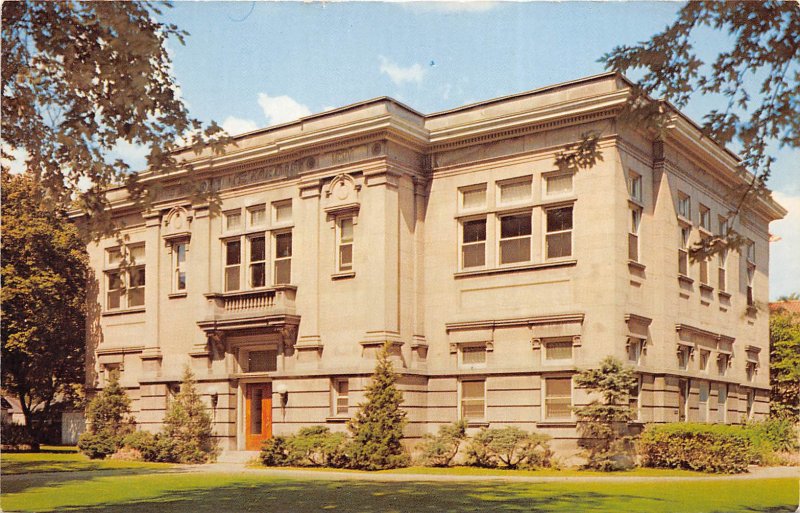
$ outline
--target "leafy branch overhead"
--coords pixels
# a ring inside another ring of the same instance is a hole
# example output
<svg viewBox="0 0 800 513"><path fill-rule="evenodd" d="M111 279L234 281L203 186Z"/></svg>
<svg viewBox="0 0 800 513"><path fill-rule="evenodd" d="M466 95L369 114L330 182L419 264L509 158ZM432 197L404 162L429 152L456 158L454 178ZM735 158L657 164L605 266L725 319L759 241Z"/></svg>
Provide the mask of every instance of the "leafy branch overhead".
<svg viewBox="0 0 800 513"><path fill-rule="evenodd" d="M65 206L73 201L88 214L93 235L106 234L112 231L105 189L117 185L126 185L134 200L146 206L152 201L154 193L124 161L110 157L118 143L149 147L146 166L155 174L177 169L178 164L174 151L185 146L197 154L206 149L218 155L230 140L216 123L206 126L189 115L173 73L167 42L178 41L181 45L188 34L172 24L158 22L161 4L146 2L43 2L23 1L2 3L2 155L5 160L14 160L13 154L25 154L25 167L39 182L52 202Z"/></svg>

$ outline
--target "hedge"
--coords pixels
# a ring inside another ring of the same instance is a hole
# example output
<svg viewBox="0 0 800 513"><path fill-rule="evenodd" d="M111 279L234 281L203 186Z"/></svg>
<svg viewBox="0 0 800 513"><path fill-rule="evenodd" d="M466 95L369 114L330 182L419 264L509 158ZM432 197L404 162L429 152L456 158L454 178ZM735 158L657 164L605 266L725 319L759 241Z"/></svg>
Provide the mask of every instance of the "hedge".
<svg viewBox="0 0 800 513"><path fill-rule="evenodd" d="M642 432L639 442L639 449L642 465L650 467L677 468L719 473L739 473L747 471L747 466L756 458L756 451L749 432L741 426L683 423L673 423L661 425L650 425Z"/></svg>

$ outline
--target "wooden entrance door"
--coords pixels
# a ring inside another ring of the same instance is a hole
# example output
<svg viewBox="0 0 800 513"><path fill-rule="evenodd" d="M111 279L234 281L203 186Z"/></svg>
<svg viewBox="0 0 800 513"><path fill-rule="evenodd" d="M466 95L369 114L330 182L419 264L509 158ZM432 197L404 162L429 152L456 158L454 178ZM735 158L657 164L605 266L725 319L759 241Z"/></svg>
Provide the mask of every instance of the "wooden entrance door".
<svg viewBox="0 0 800 513"><path fill-rule="evenodd" d="M245 392L245 431L246 441L245 445L247 450L260 450L262 442L271 437L272 407L272 403L271 399L272 393L270 382L260 384L247 384Z"/></svg>

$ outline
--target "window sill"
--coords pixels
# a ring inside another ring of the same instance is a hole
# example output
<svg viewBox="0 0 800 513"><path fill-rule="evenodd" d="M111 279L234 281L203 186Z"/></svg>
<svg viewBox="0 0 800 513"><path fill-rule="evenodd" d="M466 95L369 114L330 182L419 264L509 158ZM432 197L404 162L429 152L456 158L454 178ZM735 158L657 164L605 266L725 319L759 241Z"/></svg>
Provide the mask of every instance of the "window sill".
<svg viewBox="0 0 800 513"><path fill-rule="evenodd" d="M467 420L467 427L487 427L489 426L489 422L484 420L479 420L473 421Z"/></svg>
<svg viewBox="0 0 800 513"><path fill-rule="evenodd" d="M698 286L701 290L701 291L709 293L713 293L714 287L707 284L702 283Z"/></svg>
<svg viewBox="0 0 800 513"><path fill-rule="evenodd" d="M646 265L643 264L639 262L632 260L628 260L628 263L629 269L635 269L633 270L643 271L646 269Z"/></svg>
<svg viewBox="0 0 800 513"><path fill-rule="evenodd" d="M694 283L694 279L691 278L685 275L680 274L679 276L678 274L678 281L681 283L685 284L690 285Z"/></svg>
<svg viewBox="0 0 800 513"><path fill-rule="evenodd" d="M337 280L350 279L355 277L356 273L353 271L349 271L345 272L341 272L332 274L331 277L332 280Z"/></svg>
<svg viewBox="0 0 800 513"><path fill-rule="evenodd" d="M629 196L628 200L629 206L636 208L640 208L642 209L644 208L644 204L642 200L637 198L631 197Z"/></svg>
<svg viewBox="0 0 800 513"><path fill-rule="evenodd" d="M689 219L679 214L678 213L677 218L678 222L685 227L692 227L692 221Z"/></svg>
<svg viewBox="0 0 800 513"><path fill-rule="evenodd" d="M145 307L136 307L133 308L109 310L102 312L101 316L105 317L108 316L124 315L128 314L143 313L146 311Z"/></svg>
<svg viewBox="0 0 800 513"><path fill-rule="evenodd" d="M723 291L719 290L721 291L718 291L718 296L722 299L730 300L732 296L730 293Z"/></svg>
<svg viewBox="0 0 800 513"><path fill-rule="evenodd" d="M537 428L540 427L576 427L578 423L574 420L568 419L559 420L556 419L552 420L548 420L537 422Z"/></svg>
<svg viewBox="0 0 800 513"><path fill-rule="evenodd" d="M327 417L325 420L326 423L345 423L349 421L351 417L339 416L335 416L331 417Z"/></svg>
<svg viewBox="0 0 800 513"><path fill-rule="evenodd" d="M170 299L174 299L183 298L187 297L187 292L174 292L176 293L171 293L166 296Z"/></svg>
<svg viewBox="0 0 800 513"><path fill-rule="evenodd" d="M511 272L517 272L553 268L574 266L577 264L577 260L560 260L562 261L557 261L535 264L531 264L508 267L502 267L469 271L462 271L454 273L454 278L460 278L485 275L499 274Z"/></svg>
<svg viewBox="0 0 800 513"><path fill-rule="evenodd" d="M713 237L713 233L708 229L702 226L699 226L698 229L699 233L703 236L707 238L709 238Z"/></svg>

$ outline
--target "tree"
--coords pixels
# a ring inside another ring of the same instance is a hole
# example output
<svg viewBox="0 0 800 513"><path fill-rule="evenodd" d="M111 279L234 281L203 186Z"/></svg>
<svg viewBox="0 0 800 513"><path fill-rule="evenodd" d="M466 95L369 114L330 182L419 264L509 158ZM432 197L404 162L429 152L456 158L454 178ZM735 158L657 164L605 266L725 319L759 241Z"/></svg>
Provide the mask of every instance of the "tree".
<svg viewBox="0 0 800 513"><path fill-rule="evenodd" d="M403 400L402 394L396 387L397 377L389 356L390 345L387 343L379 354L374 372L366 391L366 402L360 405L356 415L349 421L348 425L353 441L351 460L354 467L366 470L376 470L399 467L407 464L408 458L403 449L401 442L407 414L401 407Z"/></svg>
<svg viewBox="0 0 800 513"><path fill-rule="evenodd" d="M96 237L114 231L105 191L110 185L125 184L133 199L146 205L153 199L156 190L144 186L123 160L109 158L110 153L119 142L150 147L146 162L150 171L160 173L175 169L178 164L174 152L184 140L197 153L208 147L218 154L230 140L214 122L204 129L199 121L190 117L171 72L171 60L166 47L168 41L177 40L181 45L188 34L174 25L158 22L161 10L153 2L87 2L66 0L55 2L29 1L3 2L2 7L2 158L13 160L13 153L25 153L25 169L39 182L54 205L65 205L74 200L88 215L88 227Z"/></svg>
<svg viewBox="0 0 800 513"><path fill-rule="evenodd" d="M630 70L642 70L643 75L634 89L624 116L628 121L649 127L662 136L674 112L661 101L649 101L650 97L659 96L679 109L684 108L693 95L721 96L725 107L713 110L704 117L703 132L723 146L736 140L741 147L740 172L749 178L749 184L742 192L737 208L728 215L734 219L750 198L763 194L775 159L767 152L771 143L794 148L800 147L800 49L800 10L795 2L768 0L759 2L735 1L728 2L708 1L687 2L681 9L675 21L649 40L632 46L618 46L601 58L607 68L624 73ZM729 49L718 54L709 65L701 58L694 46L694 35L709 29L726 32L731 45ZM707 239L692 248L693 259L703 259L728 247L738 247L743 241L731 227L726 235Z"/></svg>
<svg viewBox="0 0 800 513"><path fill-rule="evenodd" d="M165 416L163 431L159 436L169 447L171 458L166 458L179 463L204 463L216 457L217 445L213 435L212 419L198 393L192 371L187 367L184 372L180 391L170 406Z"/></svg>
<svg viewBox="0 0 800 513"><path fill-rule="evenodd" d="M787 418L796 422L800 421L800 315L783 309L779 308L770 314L770 382L771 386L770 409L771 416L779 418Z"/></svg>
<svg viewBox="0 0 800 513"><path fill-rule="evenodd" d="M19 398L30 436L37 441L41 441L41 426L59 400L68 400L74 391L74 386L83 382L85 335L85 307L86 263L85 248L74 226L69 223L63 211L42 206L38 186L29 176L16 176L2 170L2 239L0 243L2 259L0 299L2 303L2 386Z"/></svg>
<svg viewBox="0 0 800 513"><path fill-rule="evenodd" d="M78 445L81 450L91 458L104 458L114 453L122 447L124 438L134 430L134 423L131 417L130 400L125 391L120 385L118 374L113 373L106 387L91 400L86 410L86 419L89 429L80 437Z"/></svg>
<svg viewBox="0 0 800 513"><path fill-rule="evenodd" d="M627 435L629 422L635 417L629 403L630 392L638 385L638 379L633 370L625 366L616 358L608 356L601 363L599 368L585 370L577 375L576 384L600 396L599 400L596 396L588 405L574 409L578 419L578 428L582 438L580 444L587 449L588 467L604 471L625 469L633 465L629 453L630 440Z"/></svg>

